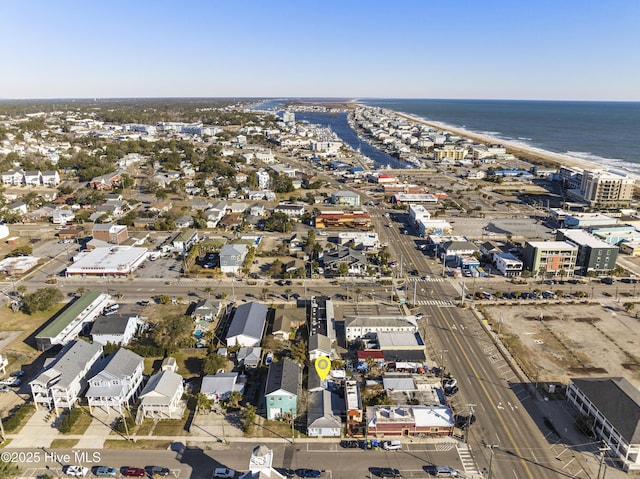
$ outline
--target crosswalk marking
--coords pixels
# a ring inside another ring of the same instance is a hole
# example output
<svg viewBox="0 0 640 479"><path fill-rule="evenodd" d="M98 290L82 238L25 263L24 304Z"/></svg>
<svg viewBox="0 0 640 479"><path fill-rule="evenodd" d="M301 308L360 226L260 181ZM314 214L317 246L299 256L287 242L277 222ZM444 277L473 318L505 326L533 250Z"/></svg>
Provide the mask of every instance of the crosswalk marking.
<svg viewBox="0 0 640 479"><path fill-rule="evenodd" d="M417 302L416 300L416 305L436 306L439 307L453 307L457 306L451 301L443 300L418 300Z"/></svg>
<svg viewBox="0 0 640 479"><path fill-rule="evenodd" d="M465 476L469 477L473 477L475 475L479 475L475 461L467 444L461 443L457 447L457 451L462 464L464 470Z"/></svg>
<svg viewBox="0 0 640 479"><path fill-rule="evenodd" d="M438 277L431 277L424 279L415 277L411 277L407 279L409 280L408 281L418 282L416 281L431 282L444 282L446 278Z"/></svg>

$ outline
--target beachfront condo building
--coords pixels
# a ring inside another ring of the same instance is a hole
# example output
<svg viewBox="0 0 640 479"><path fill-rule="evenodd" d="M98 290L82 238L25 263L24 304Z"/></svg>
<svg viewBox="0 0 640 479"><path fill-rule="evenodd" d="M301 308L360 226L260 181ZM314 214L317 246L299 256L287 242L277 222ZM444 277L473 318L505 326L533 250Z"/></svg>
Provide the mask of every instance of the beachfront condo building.
<svg viewBox="0 0 640 479"><path fill-rule="evenodd" d="M585 200L591 208L623 208L629 206L633 195L635 180L625 173L613 170L608 171L600 170L584 170L581 189Z"/></svg>

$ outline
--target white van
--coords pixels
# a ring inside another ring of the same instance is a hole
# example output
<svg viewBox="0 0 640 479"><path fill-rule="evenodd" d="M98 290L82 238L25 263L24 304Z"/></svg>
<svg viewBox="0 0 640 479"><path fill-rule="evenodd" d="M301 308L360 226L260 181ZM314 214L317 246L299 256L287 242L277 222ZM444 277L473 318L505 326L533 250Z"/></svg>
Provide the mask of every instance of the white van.
<svg viewBox="0 0 640 479"><path fill-rule="evenodd" d="M388 451L393 450L400 450L402 449L402 445L400 441L394 440L396 441L385 441L381 444L383 449Z"/></svg>

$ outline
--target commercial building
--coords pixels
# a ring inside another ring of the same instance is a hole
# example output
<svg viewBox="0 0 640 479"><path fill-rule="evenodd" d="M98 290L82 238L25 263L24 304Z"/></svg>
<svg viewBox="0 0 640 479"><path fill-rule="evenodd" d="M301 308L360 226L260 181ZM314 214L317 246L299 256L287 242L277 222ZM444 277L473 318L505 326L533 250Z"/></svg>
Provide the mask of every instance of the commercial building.
<svg viewBox="0 0 640 479"><path fill-rule="evenodd" d="M66 269L65 274L67 277L75 275L99 275L103 276L110 275L125 276L131 274L147 257L147 248L122 246L116 246L112 247L99 247L89 252L80 254L74 257L74 263Z"/></svg>
<svg viewBox="0 0 640 479"><path fill-rule="evenodd" d="M591 271L598 275L610 273L615 267L619 249L618 246L611 245L594 236L583 230L575 229L558 229L556 240L567 241L578 246L578 252L576 260L576 265L579 269L580 274L585 275Z"/></svg>
<svg viewBox="0 0 640 479"><path fill-rule="evenodd" d="M453 432L454 424L453 413L449 407L445 406L368 406L367 411L367 424L368 434L379 437L394 436L417 436L422 435L431 437L450 436Z"/></svg>
<svg viewBox="0 0 640 479"><path fill-rule="evenodd" d="M567 387L566 397L568 402L592 425L591 431L610 448L610 453L615 454L626 472L640 472L640 391L636 388L626 379L622 377L606 377L604 378L571 378Z"/></svg>
<svg viewBox="0 0 640 479"><path fill-rule="evenodd" d="M347 205L355 207L360 207L360 195L352 191L344 190L340 190L332 193L331 198L331 202L334 204L343 205Z"/></svg>
<svg viewBox="0 0 640 479"><path fill-rule="evenodd" d="M610 216L600 213L573 213L565 212L563 223L565 228L576 229L584 228L582 229L615 225L619 223L619 220Z"/></svg>
<svg viewBox="0 0 640 479"><path fill-rule="evenodd" d="M496 268L500 271L503 276L508 277L520 276L522 272L523 266L523 262L514 256L510 253L500 253L493 256L495 262Z"/></svg>
<svg viewBox="0 0 640 479"><path fill-rule="evenodd" d="M123 244L128 238L128 230L126 225L104 224L96 224L92 230L92 235L94 239L104 241L104 242L118 245Z"/></svg>
<svg viewBox="0 0 640 479"><path fill-rule="evenodd" d="M525 268L532 272L534 276L551 274L558 275L573 276L576 265L578 250L577 246L566 241L542 241L538 242L526 242L523 253L523 261Z"/></svg>
<svg viewBox="0 0 640 479"><path fill-rule="evenodd" d="M37 350L45 351L56 345L65 345L74 340L86 325L96 319L102 312L112 299L110 295L96 291L89 291L74 301L48 323L35 337Z"/></svg>
<svg viewBox="0 0 640 479"><path fill-rule="evenodd" d="M346 338L347 342L366 339L368 340L375 339L377 334L383 332L407 332L414 333L418 331L416 321L410 319L406 316L347 316L344 318Z"/></svg>
<svg viewBox="0 0 640 479"><path fill-rule="evenodd" d="M318 214L313 221L316 229L355 229L368 230L371 226L371 218L369 214L364 212L359 211L359 212L348 213L342 212L327 212Z"/></svg>
<svg viewBox="0 0 640 479"><path fill-rule="evenodd" d="M431 194L420 194L400 193L396 193L392 198L392 202L399 204L421 203L434 205L438 203L438 199L435 195Z"/></svg>

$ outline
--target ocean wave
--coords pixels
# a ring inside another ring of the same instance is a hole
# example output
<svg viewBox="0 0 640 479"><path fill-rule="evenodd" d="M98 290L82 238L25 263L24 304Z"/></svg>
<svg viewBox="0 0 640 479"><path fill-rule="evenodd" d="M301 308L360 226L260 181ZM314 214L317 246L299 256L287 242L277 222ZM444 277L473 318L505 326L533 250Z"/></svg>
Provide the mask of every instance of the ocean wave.
<svg viewBox="0 0 640 479"><path fill-rule="evenodd" d="M635 175L640 174L640 164L619 158L609 158L596 155L590 152L574 151L567 151L565 154L570 157L596 164L601 167L608 168L615 168L624 170Z"/></svg>

